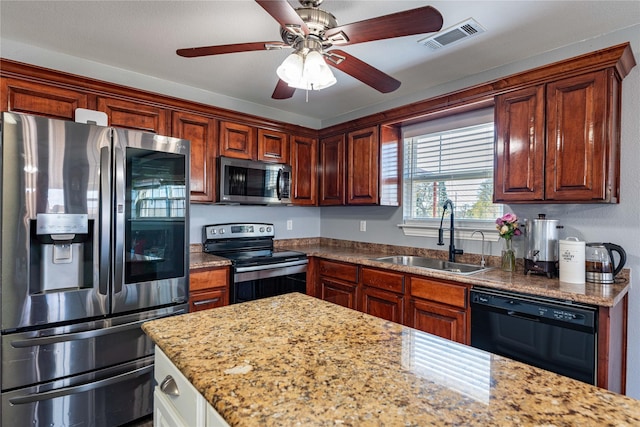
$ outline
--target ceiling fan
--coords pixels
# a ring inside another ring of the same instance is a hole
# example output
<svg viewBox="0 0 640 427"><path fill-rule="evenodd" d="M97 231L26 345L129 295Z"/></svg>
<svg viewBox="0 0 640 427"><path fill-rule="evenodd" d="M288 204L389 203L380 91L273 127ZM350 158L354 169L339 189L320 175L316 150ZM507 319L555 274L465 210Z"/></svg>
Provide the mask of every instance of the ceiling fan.
<svg viewBox="0 0 640 427"><path fill-rule="evenodd" d="M256 0L281 26L280 32L282 41L254 42L178 49L175 53L186 58L241 52L293 48L294 52L286 58L277 70L279 80L272 95L273 99L286 99L292 97L296 88L311 90L319 90L333 85L336 80L327 64L348 74L382 93L388 93L397 89L401 83L397 80L372 66L339 49L329 49L335 45L342 46L372 41L439 31L443 24L443 17L435 8L428 6L400 12L339 26L335 17L330 13L318 8L324 0L299 0L302 6L295 9L285 0Z"/></svg>

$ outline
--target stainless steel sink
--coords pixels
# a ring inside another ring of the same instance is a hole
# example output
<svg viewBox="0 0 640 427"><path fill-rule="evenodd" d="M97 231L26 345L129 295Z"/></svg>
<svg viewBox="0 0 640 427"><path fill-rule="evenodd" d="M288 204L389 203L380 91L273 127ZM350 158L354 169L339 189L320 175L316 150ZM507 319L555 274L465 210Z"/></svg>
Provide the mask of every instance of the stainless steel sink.
<svg viewBox="0 0 640 427"><path fill-rule="evenodd" d="M390 256L371 259L376 261L389 263L399 265L425 268L440 271L444 271L458 274L467 275L473 274L482 271L489 270L490 268L483 267L476 265L453 262L418 256L401 255L397 256Z"/></svg>

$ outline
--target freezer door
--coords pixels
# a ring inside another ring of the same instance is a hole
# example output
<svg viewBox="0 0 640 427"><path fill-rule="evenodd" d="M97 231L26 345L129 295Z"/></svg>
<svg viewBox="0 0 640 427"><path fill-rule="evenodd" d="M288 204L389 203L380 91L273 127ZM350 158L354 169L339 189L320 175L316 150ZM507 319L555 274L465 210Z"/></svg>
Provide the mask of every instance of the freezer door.
<svg viewBox="0 0 640 427"><path fill-rule="evenodd" d="M189 141L129 130L119 129L114 132L113 149L114 153L115 193L115 209L113 283L112 312L116 313L169 304L182 303L188 301L189 223Z"/></svg>
<svg viewBox="0 0 640 427"><path fill-rule="evenodd" d="M109 276L110 216L110 129L102 127L6 112L2 116L1 228L1 295L2 331L38 327L48 324L101 316L108 313L110 303L107 289ZM100 261L106 262L106 269L99 270ZM101 201L106 205L102 213L99 207ZM101 165L108 168L100 174Z"/></svg>
<svg viewBox="0 0 640 427"><path fill-rule="evenodd" d="M152 413L153 407L153 355L142 359L113 367L43 384L2 393L2 426L80 426L115 427Z"/></svg>
<svg viewBox="0 0 640 427"><path fill-rule="evenodd" d="M147 321L172 315L188 312L187 304L114 318L55 328L6 335L2 336L2 391L8 390L48 381L121 364L131 360L153 355L153 342L141 329L141 324Z"/></svg>

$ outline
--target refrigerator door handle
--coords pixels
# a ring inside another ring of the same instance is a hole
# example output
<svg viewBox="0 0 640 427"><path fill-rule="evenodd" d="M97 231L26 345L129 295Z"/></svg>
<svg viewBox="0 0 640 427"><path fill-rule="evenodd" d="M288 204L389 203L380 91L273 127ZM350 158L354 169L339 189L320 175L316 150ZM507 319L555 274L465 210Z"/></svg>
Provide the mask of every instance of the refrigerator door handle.
<svg viewBox="0 0 640 427"><path fill-rule="evenodd" d="M111 256L110 252L111 240L111 182L110 151L109 147L102 147L100 151L100 203L99 246L99 293L107 296L110 271L110 262Z"/></svg>
<svg viewBox="0 0 640 427"><path fill-rule="evenodd" d="M113 167L114 173L114 207L113 211L115 217L114 226L117 231L114 235L113 278L113 291L114 295L122 292L123 287L123 283L125 279L123 270L124 265L125 215L125 194L126 188L125 171L125 149L124 144L126 138L121 131L114 133L113 151L114 161Z"/></svg>
<svg viewBox="0 0 640 427"><path fill-rule="evenodd" d="M164 316L158 316L124 324L110 327L79 332L42 337L31 338L20 340L11 341L10 343L13 348L23 348L46 345L55 344L70 341L95 338L119 332L140 328L141 324L149 321L184 313L183 309Z"/></svg>
<svg viewBox="0 0 640 427"><path fill-rule="evenodd" d="M139 377L148 373L154 369L154 365L152 364L112 377L81 385L68 387L41 393L32 394L9 399L9 402L14 405L27 404L56 398L85 392L123 382L133 378Z"/></svg>

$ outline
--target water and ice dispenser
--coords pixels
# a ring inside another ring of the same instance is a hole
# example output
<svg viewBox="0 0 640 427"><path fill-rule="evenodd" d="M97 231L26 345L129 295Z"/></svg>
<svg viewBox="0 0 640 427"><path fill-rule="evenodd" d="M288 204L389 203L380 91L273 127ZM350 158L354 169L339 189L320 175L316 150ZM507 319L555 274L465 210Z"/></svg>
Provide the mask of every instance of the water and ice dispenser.
<svg viewBox="0 0 640 427"><path fill-rule="evenodd" d="M38 261L39 281L35 292L42 292L53 291L71 288L78 288L92 285L91 280L87 284L86 269L90 276L91 262L87 258L87 252L91 251L91 237L88 214L38 214L35 223L35 240L32 238L32 265ZM35 277L31 277L32 285Z"/></svg>

